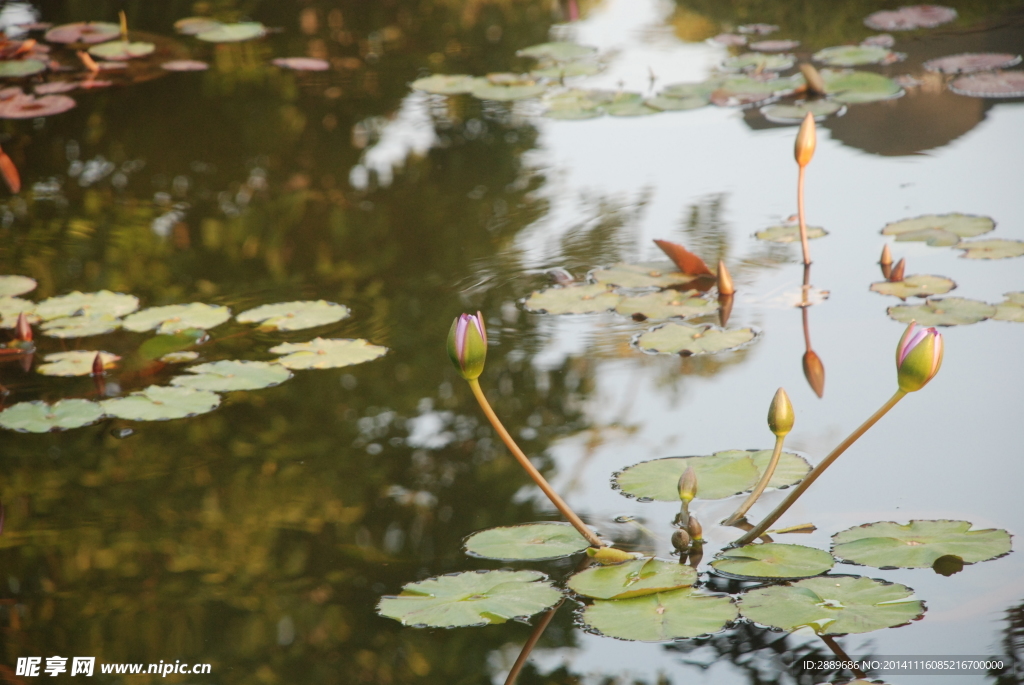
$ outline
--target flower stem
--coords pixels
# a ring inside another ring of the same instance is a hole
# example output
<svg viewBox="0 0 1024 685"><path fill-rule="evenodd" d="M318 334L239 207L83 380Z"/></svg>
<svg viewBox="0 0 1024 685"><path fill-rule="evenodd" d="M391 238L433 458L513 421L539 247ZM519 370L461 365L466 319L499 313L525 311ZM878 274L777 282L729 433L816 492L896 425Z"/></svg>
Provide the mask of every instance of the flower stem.
<svg viewBox="0 0 1024 685"><path fill-rule="evenodd" d="M472 379L467 382L487 418L506 446L531 478L560 512L592 546L599 548L606 546L583 522L575 513L553 489L544 477L529 460L510 435L494 412L482 390L477 379Z"/></svg>
<svg viewBox="0 0 1024 685"><path fill-rule="evenodd" d="M505 685L514 685L531 652L552 620L555 614L564 602L564 599L555 606L544 614L533 630L508 675L505 681Z"/></svg>
<svg viewBox="0 0 1024 685"><path fill-rule="evenodd" d="M776 435L776 440L773 452L770 461L757 485L740 507L727 519L722 522L722 525L732 526L741 520L753 505L759 498L766 488L773 475L779 461L783 444L785 439L785 434Z"/></svg>
<svg viewBox="0 0 1024 685"><path fill-rule="evenodd" d="M908 393L902 390L897 390L895 394L878 410L834 449L822 462L815 466L803 481L793 488L785 500L781 503L760 523L734 542L737 546L749 543L761 535L785 513L792 505L831 464Z"/></svg>
<svg viewBox="0 0 1024 685"><path fill-rule="evenodd" d="M805 165L800 165L798 173L798 186L797 193L798 215L799 225L803 256L803 262L805 266L811 264L807 234L804 205L804 189L805 169Z"/></svg>

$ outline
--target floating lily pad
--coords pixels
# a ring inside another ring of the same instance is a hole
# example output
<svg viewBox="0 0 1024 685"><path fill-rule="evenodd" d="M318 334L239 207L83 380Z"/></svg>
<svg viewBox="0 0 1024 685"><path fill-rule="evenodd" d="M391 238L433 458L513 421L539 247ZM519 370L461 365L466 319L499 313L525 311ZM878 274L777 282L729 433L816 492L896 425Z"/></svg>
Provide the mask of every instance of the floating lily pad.
<svg viewBox="0 0 1024 685"><path fill-rule="evenodd" d="M749 47L753 50L763 52L783 52L795 49L800 46L800 41L785 39L776 39L774 40L766 40L750 43Z"/></svg>
<svg viewBox="0 0 1024 685"><path fill-rule="evenodd" d="M413 89L435 94L441 94L445 95L470 93L476 87L481 84L484 80L477 77L459 74L453 75L436 74L428 77L421 78L410 84Z"/></svg>
<svg viewBox="0 0 1024 685"><path fill-rule="evenodd" d="M691 98L702 98L707 100L711 94L721 83L721 79L711 79L707 81L687 83L676 83L665 86L661 91L660 95L665 97L682 99Z"/></svg>
<svg viewBox="0 0 1024 685"><path fill-rule="evenodd" d="M866 38L859 44L888 48L895 46L895 38L890 34L883 33Z"/></svg>
<svg viewBox="0 0 1024 685"><path fill-rule="evenodd" d="M604 115L604 110L600 107L614 99L615 94L611 92L598 90L571 89L556 93L544 101L547 107L545 114L548 118L573 120L594 118Z"/></svg>
<svg viewBox="0 0 1024 685"><path fill-rule="evenodd" d="M720 631L738 617L737 608L729 597L699 594L691 588L682 588L677 590L621 600L597 600L581 612L580 619L585 626L607 636L629 641L660 642L696 637Z"/></svg>
<svg viewBox="0 0 1024 685"><path fill-rule="evenodd" d="M269 350L273 354L285 355L275 362L293 370L338 368L366 362L383 356L387 351L386 347L373 345L362 339L327 339L317 338L311 341L300 343L285 343L274 347Z"/></svg>
<svg viewBox="0 0 1024 685"><path fill-rule="evenodd" d="M87 351L71 351L64 352L47 354L44 358L46 363L42 364L36 369L38 373L51 376L64 376L69 377L91 375L95 358L99 353L104 369L112 369L122 357L107 352Z"/></svg>
<svg viewBox="0 0 1024 685"><path fill-rule="evenodd" d="M904 526L893 522L878 522L850 528L834 535L832 551L839 558L858 564L883 568L930 568L940 557L951 555L959 557L968 564L990 560L1008 554L1011 550L1011 535L1004 530L993 529L971 530L972 524L967 521L941 520L912 520Z"/></svg>
<svg viewBox="0 0 1024 685"><path fill-rule="evenodd" d="M624 117L646 116L659 113L662 110L651 107L644 103L641 96L636 93L620 93L613 100L603 106L604 111L611 116Z"/></svg>
<svg viewBox="0 0 1024 685"><path fill-rule="evenodd" d="M44 335L59 338L78 338L105 334L117 330L121 325L122 321L114 316L102 315L92 315L64 317L43 322L41 328Z"/></svg>
<svg viewBox="0 0 1024 685"><path fill-rule="evenodd" d="M686 468L692 466L698 477L697 499L721 499L748 491L756 485L770 461L772 450L728 450L705 456L671 457L642 462L631 466L613 475L613 485L626 496L646 500L679 502L678 481ZM769 483L769 487L776 488L788 487L801 481L810 470L810 466L801 456L783 451L776 469Z"/></svg>
<svg viewBox="0 0 1024 685"><path fill-rule="evenodd" d="M42 61L31 59L26 59L22 60L8 60L0 61L0 78L21 78L37 74L46 70L46 64Z"/></svg>
<svg viewBox="0 0 1024 685"><path fill-rule="evenodd" d="M475 84L471 92L473 96L483 100L512 101L537 97L545 93L546 85L535 83L531 79L509 74L490 74L487 79L482 79Z"/></svg>
<svg viewBox="0 0 1024 685"><path fill-rule="evenodd" d="M790 54L765 54L757 52L751 52L728 58L723 61L723 68L731 70L783 71L789 69L795 65L795 57Z"/></svg>
<svg viewBox="0 0 1024 685"><path fill-rule="evenodd" d="M574 61L570 62L543 62L530 71L531 76L538 78L549 78L556 79L595 75L603 71L603 65L597 62L589 61Z"/></svg>
<svg viewBox="0 0 1024 685"><path fill-rule="evenodd" d="M48 30L45 35L45 40L49 42L62 43L80 43L93 44L108 41L120 35L120 27L116 24L104 22L78 22L54 27Z"/></svg>
<svg viewBox="0 0 1024 685"><path fill-rule="evenodd" d="M779 243L792 243L800 241L800 230L798 224L784 224L770 227L762 231L755 233L756 238L763 241ZM815 226L807 226L807 236L809 240L823 237L829 234L823 228Z"/></svg>
<svg viewBox="0 0 1024 685"><path fill-rule="evenodd" d="M192 329L208 330L225 322L231 318L231 310L225 306L204 304L198 303L181 304L152 307L132 314L124 319L123 326L126 330L137 332L155 330L159 334L170 334Z"/></svg>
<svg viewBox="0 0 1024 685"><path fill-rule="evenodd" d="M20 432L42 433L77 428L96 423L105 413L100 404L91 401L78 399L59 400L53 406L41 401L23 402L9 407L0 413L0 427Z"/></svg>
<svg viewBox="0 0 1024 685"><path fill-rule="evenodd" d="M600 284L632 289L647 288L664 288L681 286L693 282L697 277L677 271L673 265L662 262L652 263L630 264L620 263L607 267L595 269L587 275L590 279Z"/></svg>
<svg viewBox="0 0 1024 685"><path fill-rule="evenodd" d="M39 317L34 314L35 307L35 303L22 298L12 297L0 297L0 328L12 328L16 325L19 314L25 313L30 323L35 323L39 321Z"/></svg>
<svg viewBox="0 0 1024 685"><path fill-rule="evenodd" d="M177 333L165 335L157 335L145 341L139 348L139 353L144 359L153 360L175 352L189 348L197 344L207 335L205 331L198 329L187 329Z"/></svg>
<svg viewBox="0 0 1024 685"><path fill-rule="evenodd" d="M873 64L890 63L899 59L900 55L880 46L848 45L825 48L812 55L814 60L830 66L849 67Z"/></svg>
<svg viewBox="0 0 1024 685"><path fill-rule="evenodd" d="M736 47L744 45L748 42L745 36L737 34L723 33L708 39L711 43L718 45L729 47Z"/></svg>
<svg viewBox="0 0 1024 685"><path fill-rule="evenodd" d="M788 77L774 78L770 75L760 75L756 78L748 75L735 75L723 79L715 84L716 86L710 97L712 103L718 106L744 106L758 103L772 98L791 94L805 83L799 74Z"/></svg>
<svg viewBox="0 0 1024 685"><path fill-rule="evenodd" d="M501 560L547 560L565 557L581 552L590 546L589 542L570 524L558 522L541 522L510 526L497 527L476 532L464 540L464 548L467 554L478 557Z"/></svg>
<svg viewBox="0 0 1024 685"><path fill-rule="evenodd" d="M171 60L160 64L161 68L168 71L177 72L202 71L209 69L209 64L205 62L197 60Z"/></svg>
<svg viewBox="0 0 1024 685"><path fill-rule="evenodd" d="M38 303L35 307L35 313L44 320L78 316L99 316L120 317L135 311L139 304L138 297L128 294L103 290L92 293L82 293L77 291L64 295L52 297Z"/></svg>
<svg viewBox="0 0 1024 685"><path fill-rule="evenodd" d="M876 30L887 31L897 31L912 30L920 28L933 28L956 19L958 13L953 8L933 5L915 5L902 7L897 10L886 10L873 13L864 20L865 25Z"/></svg>
<svg viewBox="0 0 1024 685"><path fill-rule="evenodd" d="M33 279L25 276L15 275L2 275L0 278L0 298L10 297L26 293L34 290L37 286L37 282Z"/></svg>
<svg viewBox="0 0 1024 685"><path fill-rule="evenodd" d="M709 104L710 100L706 97L700 96L678 97L673 97L666 95L660 95L644 101L648 107L663 111L684 111L703 107Z"/></svg>
<svg viewBox="0 0 1024 685"><path fill-rule="evenodd" d="M758 336L752 328L722 329L709 324L699 325L692 325L677 323L667 323L652 329L640 335L636 340L637 347L643 351L662 354L679 354L686 356L717 353L731 350L753 341Z"/></svg>
<svg viewBox="0 0 1024 685"><path fill-rule="evenodd" d="M568 42L549 42L528 47L517 51L517 55L523 57L530 57L538 59L546 59L563 62L578 60L592 55L597 52L597 48Z"/></svg>
<svg viewBox="0 0 1024 685"><path fill-rule="evenodd" d="M63 95L47 95L37 98L33 95L19 94L0 101L0 118L11 119L26 119L50 116L68 111L76 106L76 102L70 97Z"/></svg>
<svg viewBox="0 0 1024 685"><path fill-rule="evenodd" d="M574 284L566 286L554 286L532 293L524 302L524 307L527 311L551 314L582 314L603 312L613 309L621 301L621 296L609 289L607 285L600 283L594 284Z"/></svg>
<svg viewBox="0 0 1024 685"><path fill-rule="evenodd" d="M114 61L122 61L146 56L153 53L155 49L155 44L147 42L113 41L94 46L89 49L89 53L96 57L107 60Z"/></svg>
<svg viewBox="0 0 1024 685"><path fill-rule="evenodd" d="M858 104L892 99L903 95L904 91L896 82L879 74L864 71L823 69L820 73L825 84L826 92L833 100L846 104Z"/></svg>
<svg viewBox="0 0 1024 685"><path fill-rule="evenodd" d="M914 275L905 277L902 281L894 282L884 281L871 284L870 290L885 295L895 296L905 300L909 297L923 297L944 294L956 287L955 282L945 277L932 275Z"/></svg>
<svg viewBox="0 0 1024 685"><path fill-rule="evenodd" d="M170 364L186 363L198 359L199 355L197 352L191 351L181 351L177 352L171 352L159 357L159 361Z"/></svg>
<svg viewBox="0 0 1024 685"><path fill-rule="evenodd" d="M278 364L255 361L226 360L196 365L185 370L194 375L178 376L171 379L171 383L176 386L219 392L262 389L278 385L292 377L291 371Z"/></svg>
<svg viewBox="0 0 1024 685"><path fill-rule="evenodd" d="M222 23L205 17L186 17L175 22L174 27L177 32L186 35L196 35L200 33L209 32L222 26Z"/></svg>
<svg viewBox="0 0 1024 685"><path fill-rule="evenodd" d="M484 572L466 572L436 577L405 585L399 596L384 596L378 604L377 610L380 615L398 620L405 625L417 627L437 627L446 628L476 626L503 623L512 619L528 617L553 606L561 599L562 593L547 582L545 574L529 570L513 571L499 570Z"/></svg>
<svg viewBox="0 0 1024 685"><path fill-rule="evenodd" d="M1017 70L993 73L983 73L960 77L952 81L949 85L951 91L965 96L991 98L1007 98L1024 97L1024 71Z"/></svg>
<svg viewBox="0 0 1024 685"><path fill-rule="evenodd" d="M914 592L906 586L860 577L838 576L824 576L797 581L787 585L757 588L744 593L739 599L739 610L743 616L759 624L790 631L803 627L811 627L817 634L832 635L867 632L902 625L923 615L925 608L922 602L912 598Z"/></svg>
<svg viewBox="0 0 1024 685"><path fill-rule="evenodd" d="M272 64L279 67L299 71L325 71L330 68L330 64L327 60L305 57L284 57L272 59Z"/></svg>
<svg viewBox="0 0 1024 685"><path fill-rule="evenodd" d="M665 290L632 297L623 297L615 308L618 313L636 318L655 319L684 318L712 314L718 310L718 304L699 296L696 291L681 292L673 290Z"/></svg>
<svg viewBox="0 0 1024 685"><path fill-rule="evenodd" d="M742 34L767 35L779 30L779 26L765 23L754 23L737 26L737 30Z"/></svg>
<svg viewBox="0 0 1024 685"><path fill-rule="evenodd" d="M1024 322L1024 292L1010 292L1005 294L1006 300L996 306L996 314L990 317L995 320L1019 322Z"/></svg>
<svg viewBox="0 0 1024 685"><path fill-rule="evenodd" d="M829 553L819 549L800 545L772 543L750 544L737 548L725 549L711 562L711 566L722 575L747 579L800 579L819 575L828 571L834 566L835 561Z"/></svg>
<svg viewBox="0 0 1024 685"><path fill-rule="evenodd" d="M960 74L1001 69L1013 66L1021 62L1021 55L1010 53L965 53L929 60L923 63L923 67L930 71L947 74Z"/></svg>
<svg viewBox="0 0 1024 685"><path fill-rule="evenodd" d="M996 312L996 308L984 302L963 298L952 297L944 298L928 299L925 303L917 305L897 305L888 309L888 315L895 320L905 323L915 321L922 326L948 326L973 324L992 317Z"/></svg>
<svg viewBox="0 0 1024 685"><path fill-rule="evenodd" d="M770 122L782 124L796 124L802 122L808 113L812 114L816 121L822 121L831 115L841 113L845 110L845 106L839 103L828 100L814 100L796 104L772 104L761 108L761 112Z"/></svg>
<svg viewBox="0 0 1024 685"><path fill-rule="evenodd" d="M316 301L298 301L263 305L238 314L235 319L241 323L260 323L260 330L294 331L334 323L348 317L350 313L349 307L322 300Z"/></svg>
<svg viewBox="0 0 1024 685"><path fill-rule="evenodd" d="M966 252L960 257L970 259L998 259L1018 257L1024 255L1024 241L1019 241L1000 239L991 239L987 240L978 240L959 243L953 247Z"/></svg>
<svg viewBox="0 0 1024 685"><path fill-rule="evenodd" d="M182 387L169 387L152 385L143 390L126 396L103 401L101 404L105 413L118 418L139 421L161 421L189 417L209 412L219 406L221 399L219 395L208 391Z"/></svg>
<svg viewBox="0 0 1024 685"><path fill-rule="evenodd" d="M881 234L896 236L896 241L923 241L932 246L954 246L963 238L972 238L992 231L995 226L995 221L988 217L955 213L940 215L925 215L888 224L882 229Z"/></svg>
<svg viewBox="0 0 1024 685"><path fill-rule="evenodd" d="M690 566L673 561L666 561L653 558L634 560L612 565L591 567L570 577L566 582L567 588L580 595L604 600L623 599L669 591L693 585L697 578L696 571Z"/></svg>
<svg viewBox="0 0 1024 685"><path fill-rule="evenodd" d="M246 41L264 36L266 32L265 26L257 22L242 22L244 23L222 24L209 30L195 34L197 39L207 42L217 43Z"/></svg>

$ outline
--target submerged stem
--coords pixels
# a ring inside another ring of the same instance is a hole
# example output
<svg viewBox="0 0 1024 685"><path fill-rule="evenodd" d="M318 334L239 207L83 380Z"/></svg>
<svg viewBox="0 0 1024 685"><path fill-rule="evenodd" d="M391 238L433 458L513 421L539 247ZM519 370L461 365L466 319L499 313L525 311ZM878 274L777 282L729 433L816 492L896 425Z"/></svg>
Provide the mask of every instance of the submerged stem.
<svg viewBox="0 0 1024 685"><path fill-rule="evenodd" d="M798 217L804 265L810 265L809 249L805 217L804 202L804 188L805 166L800 164L798 174L798 186L797 193Z"/></svg>
<svg viewBox="0 0 1024 685"><path fill-rule="evenodd" d="M843 649L838 644L832 636L826 635L818 635L829 648L840 660L851 664L855 663ZM852 667L848 669L854 676L861 679L866 678L866 674L860 670Z"/></svg>
<svg viewBox="0 0 1024 685"><path fill-rule="evenodd" d="M481 388L477 379L472 379L467 381L487 418L506 446L531 478L560 512L592 546L600 548L606 546L584 523L553 489L544 477L529 460L505 428L489 403Z"/></svg>
<svg viewBox="0 0 1024 685"><path fill-rule="evenodd" d="M564 599L555 606L543 615L543 616L534 628L516 660L507 677L504 685L514 685L531 652L552 620L555 614L564 602Z"/></svg>
<svg viewBox="0 0 1024 685"><path fill-rule="evenodd" d="M730 517L722 522L722 525L732 526L741 520L763 493L772 477L780 459L782 448L786 434L776 435L776 440L773 452L770 461L757 485L753 490L748 497Z"/></svg>

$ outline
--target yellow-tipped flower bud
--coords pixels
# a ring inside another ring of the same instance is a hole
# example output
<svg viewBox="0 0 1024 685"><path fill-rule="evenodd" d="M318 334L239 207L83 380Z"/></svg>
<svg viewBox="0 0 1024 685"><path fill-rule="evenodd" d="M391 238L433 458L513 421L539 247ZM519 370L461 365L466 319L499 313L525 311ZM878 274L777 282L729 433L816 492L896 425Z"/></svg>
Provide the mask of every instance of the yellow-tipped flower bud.
<svg viewBox="0 0 1024 685"><path fill-rule="evenodd" d="M627 552L611 547L605 547L597 548L591 547L586 550L588 555L596 561L604 565L614 564L632 560L641 556L640 554Z"/></svg>
<svg viewBox="0 0 1024 685"><path fill-rule="evenodd" d="M723 260L720 260L718 264L717 285L718 291L720 296L734 295L735 291L734 285L730 274Z"/></svg>
<svg viewBox="0 0 1024 685"><path fill-rule="evenodd" d="M703 535L703 529L697 518L691 515L689 518L688 526L689 534L694 542L699 542L703 540L702 533Z"/></svg>
<svg viewBox="0 0 1024 685"><path fill-rule="evenodd" d="M783 436L789 433L792 429L795 420L793 407L789 398L784 389L780 387L776 393L771 403L768 414L768 424L771 432L777 436Z"/></svg>
<svg viewBox="0 0 1024 685"><path fill-rule="evenodd" d="M447 344L447 350L450 358L465 380L475 380L482 374L486 358L487 346L487 337L482 315L478 311L476 315L462 314L454 321L449 333Z"/></svg>
<svg viewBox="0 0 1024 685"><path fill-rule="evenodd" d="M943 340L941 335L934 327L917 329L917 322L911 322L900 341L896 356L899 388L905 392L917 391L926 385L936 374L941 366L943 355Z"/></svg>
<svg viewBox="0 0 1024 685"><path fill-rule="evenodd" d="M679 495L681 500L688 503L695 498L697 491L697 478L696 473L692 466L688 466L681 476L678 482L678 487Z"/></svg>
<svg viewBox="0 0 1024 685"><path fill-rule="evenodd" d="M804 167L810 162L814 154L816 145L816 125L812 114L808 112L800 126L795 144L795 158L799 166Z"/></svg>

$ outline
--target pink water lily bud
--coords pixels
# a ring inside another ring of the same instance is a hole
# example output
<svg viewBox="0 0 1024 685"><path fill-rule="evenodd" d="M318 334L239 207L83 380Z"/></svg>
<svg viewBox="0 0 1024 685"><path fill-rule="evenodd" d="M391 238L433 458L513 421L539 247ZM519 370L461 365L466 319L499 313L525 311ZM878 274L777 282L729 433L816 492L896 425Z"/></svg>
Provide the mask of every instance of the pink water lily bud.
<svg viewBox="0 0 1024 685"><path fill-rule="evenodd" d="M896 356L899 388L906 392L917 391L926 385L936 374L941 366L943 355L943 340L941 335L934 327L919 328L915 322L911 322L902 337L898 346Z"/></svg>
<svg viewBox="0 0 1024 685"><path fill-rule="evenodd" d="M447 344L447 349L449 356L464 379L469 380L476 380L483 371L486 357L487 337L482 315L478 311L476 315L468 314L462 314L454 321L449 333Z"/></svg>

